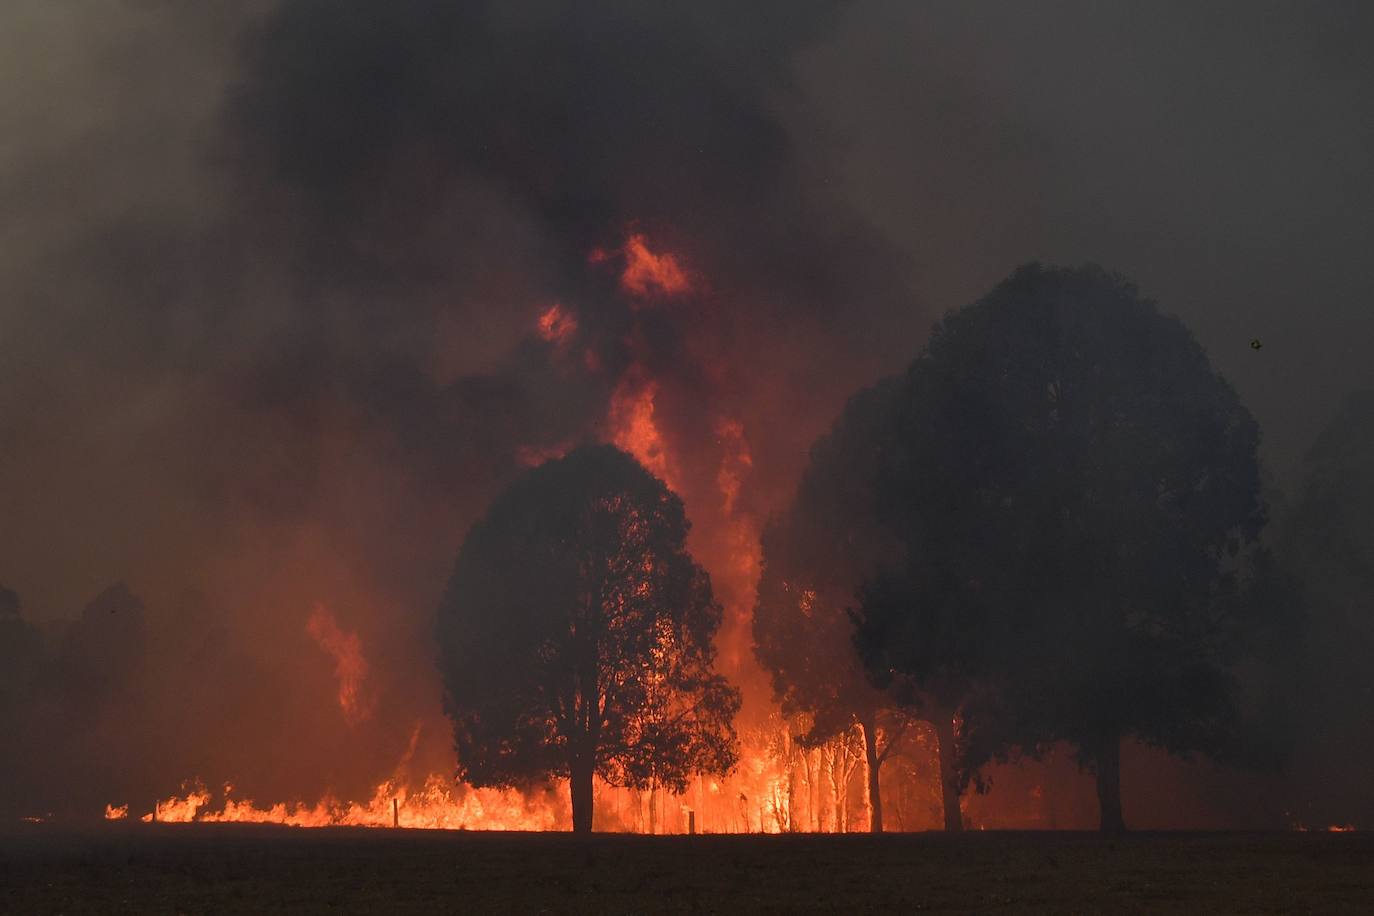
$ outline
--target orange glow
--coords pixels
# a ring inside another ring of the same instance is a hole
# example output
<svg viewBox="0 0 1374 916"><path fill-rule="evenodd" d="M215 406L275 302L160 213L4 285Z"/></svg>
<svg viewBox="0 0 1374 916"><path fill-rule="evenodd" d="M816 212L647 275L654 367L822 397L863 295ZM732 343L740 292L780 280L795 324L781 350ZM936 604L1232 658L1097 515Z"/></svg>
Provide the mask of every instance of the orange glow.
<svg viewBox="0 0 1374 916"><path fill-rule="evenodd" d="M594 249L588 256L589 263L598 264L609 262L615 256L623 257L624 265L620 279L621 288L627 293L640 299L656 296L677 296L687 292L691 286L687 272L676 256L670 253L657 253L650 249L648 241L642 233L635 232L628 234L624 247L617 251Z"/></svg>
<svg viewBox="0 0 1374 916"><path fill-rule="evenodd" d="M744 421L732 413L707 417L713 432L687 450L676 450L673 434L685 428L671 412L680 391L654 375L650 349L637 325L626 338L629 366L614 381L599 436L629 453L683 498L693 523L689 548L708 571L725 616L716 638L717 669L744 692L744 708L736 724L740 739L740 764L728 777L696 777L683 794L595 785L595 827L602 831L686 833L690 822L700 833L863 830L868 826L862 733L853 728L819 747L803 748L794 740L810 723L782 716L752 655L751 620L760 567L759 519L764 508L751 505L748 485L755 465ZM304 827L348 826L496 830L566 830L572 824L567 784L556 780L532 790L478 789L453 781L442 762L432 761L416 772L410 768L419 728L406 755L386 781L379 770L369 799L260 802L233 797L231 786L212 794L199 779L183 784L181 791L134 815L144 821L268 823ZM683 295L700 282L673 253L653 249L645 235L631 231L620 249L591 251L588 261L619 272L618 283L635 308L650 300ZM334 663L338 706L350 726L372 717L376 693L359 633L344 631L326 607L317 604L306 625L307 632ZM607 375L624 364L578 342L578 316L556 302L540 311L531 330L566 358L563 367ZM512 457L522 466L535 466L566 453L572 442L518 446ZM730 384L725 369L693 350L707 380L723 388ZM129 807L109 805L105 816L112 820L130 818ZM883 778L897 779L895 763ZM938 782L927 785L938 802ZM926 825L914 814L907 824Z"/></svg>
<svg viewBox="0 0 1374 916"><path fill-rule="evenodd" d="M717 477L717 483L724 499L723 511L728 515L733 514L744 477L752 470L753 463L748 444L744 437L744 428L740 421L732 419L722 419L717 426L718 442L722 445L724 452Z"/></svg>
<svg viewBox="0 0 1374 916"><path fill-rule="evenodd" d="M523 445L517 448L515 454L516 461L523 467L536 467L548 461L562 457L568 450L569 446L566 442L549 446L535 446Z"/></svg>
<svg viewBox="0 0 1374 916"><path fill-rule="evenodd" d="M607 421L611 442L632 455L651 472L676 491L676 465L671 459L662 434L655 417L655 400L658 390L658 384L651 379L645 379L640 372L630 371L618 384L612 394Z"/></svg>
<svg viewBox="0 0 1374 916"><path fill-rule="evenodd" d="M559 347L566 346L579 327L575 315L556 302L541 313L537 322L537 330L542 339Z"/></svg>
<svg viewBox="0 0 1374 916"><path fill-rule="evenodd" d="M251 801L230 798L232 788L226 785L222 805L210 807L210 793L198 782L183 788L184 794L160 801L155 811L142 816L143 822L186 823L268 823L302 827L340 826L502 830L553 830L562 828L566 819L555 805L538 803L513 790L475 789L432 775L417 792L389 781L379 784L372 798L365 802L343 802L328 798L313 804L297 802L260 806Z"/></svg>
<svg viewBox="0 0 1374 916"><path fill-rule="evenodd" d="M338 702L346 721L352 725L367 719L372 712L372 702L363 695L363 685L368 673L368 666L362 651L361 641L357 633L345 633L338 626L332 614L321 604L317 604L307 623L307 633L335 660L335 673L338 680Z"/></svg>
<svg viewBox="0 0 1374 916"><path fill-rule="evenodd" d="M626 265L621 280L622 287L636 296L646 296L656 291L664 295L676 295L686 292L689 285L687 275L675 257L670 253L656 254L650 250L643 235L635 233L628 237L624 251Z"/></svg>

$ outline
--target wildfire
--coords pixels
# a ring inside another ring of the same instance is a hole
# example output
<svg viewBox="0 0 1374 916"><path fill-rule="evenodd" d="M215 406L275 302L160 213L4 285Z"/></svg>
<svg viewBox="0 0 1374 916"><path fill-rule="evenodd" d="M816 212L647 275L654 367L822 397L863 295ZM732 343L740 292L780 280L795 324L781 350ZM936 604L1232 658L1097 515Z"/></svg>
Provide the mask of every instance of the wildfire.
<svg viewBox="0 0 1374 916"><path fill-rule="evenodd" d="M557 805L526 796L514 790L472 789L432 774L418 791L387 781L378 785L372 798L365 802L342 802L328 797L314 804L295 802L260 807L251 800L231 799L232 786L225 786L223 803L215 809L210 806L211 795L200 783L183 788L184 794L160 801L153 812L141 816L143 822L184 823L266 823L300 827L340 826L543 831L562 828L568 819Z"/></svg>
<svg viewBox="0 0 1374 916"><path fill-rule="evenodd" d="M633 370L623 377L612 393L607 422L611 441L636 459L671 488L676 490L677 470L655 418L655 400L658 389L657 381L643 377L642 371Z"/></svg>
<svg viewBox="0 0 1374 916"><path fill-rule="evenodd" d="M650 249L648 242L643 234L635 232L628 235L624 247L613 253L598 248L592 252L589 259L592 263L603 263L618 255L625 261L620 280L621 289L638 299L660 296L671 297L686 293L691 285L686 270L672 253L656 253Z"/></svg>
<svg viewBox="0 0 1374 916"><path fill-rule="evenodd" d="M725 418L719 421L717 428L718 442L722 445L724 452L717 477L717 483L723 497L723 510L726 515L734 514L736 502L745 476L752 470L753 462L748 444L744 437L744 426L739 420Z"/></svg>
<svg viewBox="0 0 1374 916"><path fill-rule="evenodd" d="M338 683L338 702L346 720L351 724L356 724L368 718L372 710L372 702L363 696L363 685L369 668L362 652L360 637L355 633L346 633L339 628L332 614L321 604L317 604L307 623L307 631L322 649L334 658Z"/></svg>
<svg viewBox="0 0 1374 916"><path fill-rule="evenodd" d="M849 732L820 747L801 748L793 739L800 727L780 714L766 685L751 666L749 624L760 565L758 521L741 503L754 463L744 422L729 414L714 419L714 451L676 454L666 434L659 381L637 327L628 339L632 361L612 387L601 436L629 453L684 498L695 521L692 548L709 570L727 617L717 638L722 671L753 693L751 717L740 722L741 758L737 771L722 779L697 778L683 795L612 787L596 782L597 829L648 832L766 832L861 829L865 827L861 739ZM265 823L304 827L348 826L493 830L565 830L571 821L566 789L556 783L534 790L476 789L436 773L418 783L402 778L417 742L415 734L395 777L378 783L369 800L345 801L328 796L312 803L300 800L267 804L233 797L230 785L213 794L195 779L139 817L144 822ZM592 264L617 260L620 286L636 309L645 300L688 293L693 279L675 254L652 248L643 233L630 232L619 250L591 252ZM369 669L359 634L341 629L330 610L316 604L306 623L307 632L334 661L338 705L350 726L371 717L375 700L366 692ZM580 326L573 310L555 302L539 312L532 331L561 354L573 345ZM534 466L565 453L569 443L522 445L512 455L521 466ZM106 806L105 817L113 821L131 818L128 804ZM583 359L588 372L605 371L594 350L588 348Z"/></svg>

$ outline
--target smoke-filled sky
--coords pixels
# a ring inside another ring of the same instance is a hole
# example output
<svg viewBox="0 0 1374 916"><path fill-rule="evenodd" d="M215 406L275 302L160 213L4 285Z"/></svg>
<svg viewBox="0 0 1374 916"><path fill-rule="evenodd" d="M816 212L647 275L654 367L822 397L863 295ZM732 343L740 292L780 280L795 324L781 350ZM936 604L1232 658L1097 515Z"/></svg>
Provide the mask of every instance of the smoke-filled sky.
<svg viewBox="0 0 1374 916"><path fill-rule="evenodd" d="M1373 383L1374 64L1367 52L1374 15L1366 3L1197 3L617 2L381 0L9 0L0 10L0 581L21 593L29 619L71 617L103 586L124 579L154 608L206 603L230 615L247 646L303 631L315 601L329 602L346 630L362 631L376 670L407 671L466 526L525 459L605 435L615 393L654 387L656 419L697 523L737 511L759 520L786 498L812 442L851 392L910 360L940 313L974 300L1022 261L1097 262L1126 274L1192 328L1264 427L1266 458L1281 481L1346 391ZM691 292L635 299L617 285L617 264L632 233L684 266ZM569 343L541 338L537 318L556 302L577 322ZM722 509L691 494L714 493L728 458L743 479L737 502Z"/></svg>

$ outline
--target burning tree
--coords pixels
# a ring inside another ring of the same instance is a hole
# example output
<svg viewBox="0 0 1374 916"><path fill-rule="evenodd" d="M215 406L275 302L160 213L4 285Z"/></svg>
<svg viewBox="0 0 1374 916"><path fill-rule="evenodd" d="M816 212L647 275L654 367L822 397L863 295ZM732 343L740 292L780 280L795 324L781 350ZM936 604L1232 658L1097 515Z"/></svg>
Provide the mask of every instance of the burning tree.
<svg viewBox="0 0 1374 916"><path fill-rule="evenodd" d="M713 638L723 617L706 574L684 547L689 525L680 499L628 455L611 446L589 446L526 472L505 490L467 536L438 613L439 666L445 683L445 709L453 723L460 778L475 786L513 786L552 776L570 778L574 832L591 831L594 775L612 785L684 791L692 773L727 774L738 757L733 721L741 698L714 669Z"/></svg>
<svg viewBox="0 0 1374 916"><path fill-rule="evenodd" d="M910 710L870 682L854 646L849 610L861 583L886 558L893 556L898 547L876 522L873 486L880 430L889 424L894 385L888 382L857 394L831 432L817 442L791 507L769 523L762 536L763 566L753 621L754 654L769 673L785 716L807 716L810 725L798 740L806 748L846 735L857 726L862 732L867 773L871 831L880 833L884 826L879 771L911 723Z"/></svg>

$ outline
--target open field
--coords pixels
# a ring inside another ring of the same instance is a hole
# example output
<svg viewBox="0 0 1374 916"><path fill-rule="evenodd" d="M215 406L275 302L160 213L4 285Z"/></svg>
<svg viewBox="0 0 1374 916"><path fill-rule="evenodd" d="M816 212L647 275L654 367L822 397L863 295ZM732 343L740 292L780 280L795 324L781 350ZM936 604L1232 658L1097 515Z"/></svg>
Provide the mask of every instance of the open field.
<svg viewBox="0 0 1374 916"><path fill-rule="evenodd" d="M951 838L940 834L647 837L604 834L581 840L562 834L525 835L346 829L306 830L235 825L124 825L76 831L38 824L0 833L0 912L30 914L129 912L167 913L263 913L286 912L465 913L854 912L1297 913L1374 912L1374 834L1135 834L1108 840L1092 834L976 833Z"/></svg>

